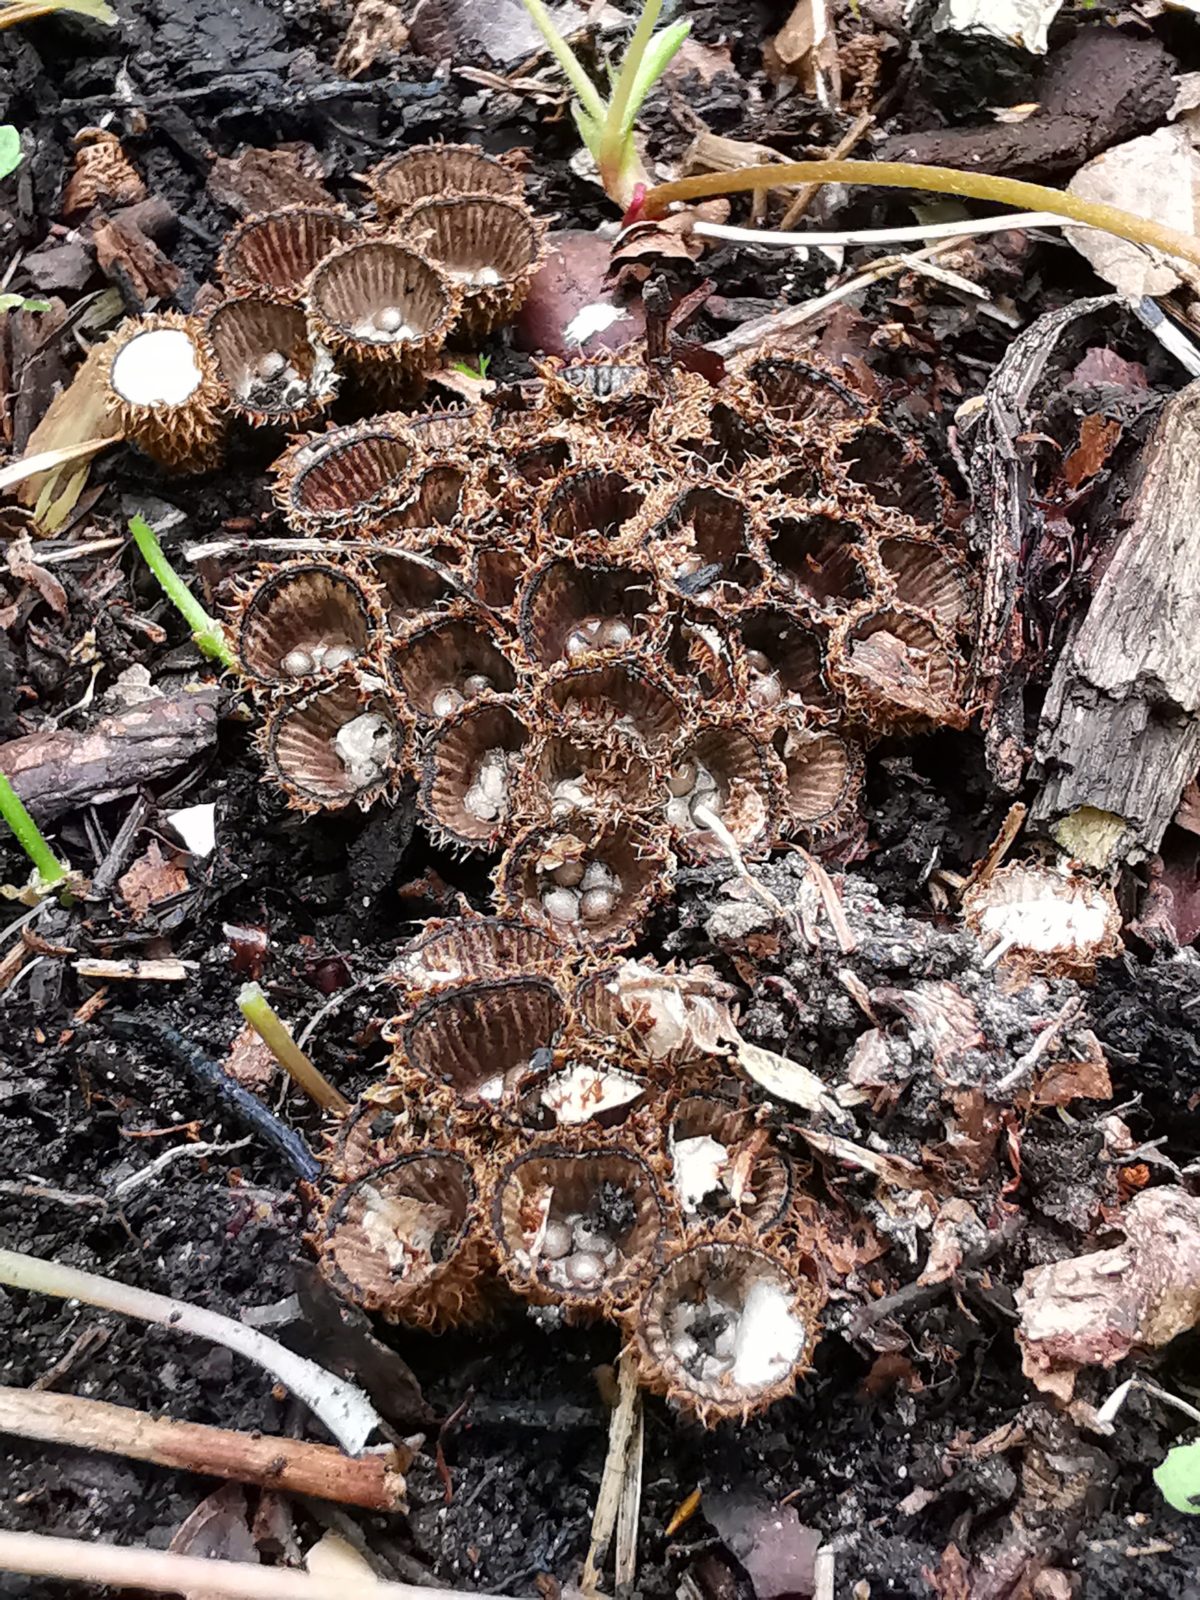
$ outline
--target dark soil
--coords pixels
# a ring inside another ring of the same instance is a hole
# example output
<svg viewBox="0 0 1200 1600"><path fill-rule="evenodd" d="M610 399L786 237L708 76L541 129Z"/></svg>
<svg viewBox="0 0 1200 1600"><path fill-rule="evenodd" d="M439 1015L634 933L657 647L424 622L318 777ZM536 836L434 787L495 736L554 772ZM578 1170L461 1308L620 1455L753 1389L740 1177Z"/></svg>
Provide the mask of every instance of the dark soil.
<svg viewBox="0 0 1200 1600"><path fill-rule="evenodd" d="M378 1073L387 1005L372 981L426 917L488 900L486 869L430 850L408 806L309 824L263 785L248 726L231 707L215 751L158 787L137 849L149 842L157 808L215 801L218 847L180 895L137 924L111 902L39 920L45 941L0 999L0 1238L7 1245L230 1312L281 1305L272 1333L361 1378L398 1429L427 1438L410 1475L410 1518L353 1517L381 1571L406 1579L529 1596L578 1579L608 1440L604 1380L620 1349L612 1328L550 1333L518 1314L482 1334L430 1337L344 1321L312 1278L294 1175L272 1149L243 1133L189 1074L178 1043L222 1060L236 1031L234 997L247 972L247 927L265 936L261 978L279 1009L299 1024L348 981L356 987L317 1029L311 1048L349 1097ZM1026 1266L1088 1249L1099 1188L1100 1116L1045 1113L1026 1129L1018 1201L1027 1225L971 1284L896 1313L888 1378L875 1346L845 1330L853 1306L916 1275L900 1251L830 1307L815 1369L796 1395L753 1423L705 1432L648 1403L639 1593L741 1597L754 1593L723 1532L702 1512L669 1537L665 1529L692 1489L770 1505L784 1499L837 1550L837 1596L967 1596L936 1575L947 1547L1002 1552L1027 1491L1016 1454L970 1458L966 1445L1029 1413L1033 1429L1053 1427L1020 1372L1011 1299ZM46 240L79 128L109 120L138 169L180 218L169 255L185 274L176 303L189 307L233 218L205 189L213 154L308 141L338 195L361 198L354 176L388 150L434 137L528 150L531 201L565 226L592 227L612 214L597 191L569 171L574 129L518 95L488 90L413 53L345 84L331 66L349 17L340 5L122 1L119 34L70 18L0 32L0 118L27 131L27 160L0 192L0 265ZM313 1426L241 1360L86 1308L0 1289L5 1384L27 1385L65 1359L56 1388L204 1422L271 1433ZM0 651L0 737L46 725L138 664L163 688L185 680L200 663L145 574L125 552L56 565L69 605L61 617L27 597ZM1195 1524L1164 1507L1150 1479L1181 1419L1135 1396L1110 1440L1086 1439L1088 1492L1040 1529L1045 1559L1091 1600L1200 1595ZM898 425L918 433L962 495L950 424L959 400L979 393L1014 332L937 286L911 277L890 280L825 324L821 347L871 373ZM1010 801L990 791L977 731L872 752L867 830L852 868L894 910L931 924L930 873L967 874L995 834ZM1136 1138L1161 1139L1178 1167L1200 1158L1196 961L1132 944L1101 971L1089 1004ZM163 1547L213 1483L180 1473L0 1439L3 1526ZM720 4L695 10L696 38L729 46L734 70L657 93L645 118L654 155L677 157L701 116L714 131L799 155L832 142L847 123L797 95L778 97L761 74L761 48L789 8ZM1035 98L1023 52L897 36L882 57L880 127L894 136L986 121L986 107ZM68 535L101 537L152 496L183 511L170 543L257 531L271 515L264 471L277 445L241 441L221 474L173 481L127 451L103 460L92 477L106 492ZM1065 245L1006 238L977 248L978 275L1019 324L1101 286ZM717 249L702 262L716 289L692 336L712 339L748 317L822 291L827 266ZM747 1004L748 1032L765 1044L837 1061L865 1021L828 1012L769 965ZM128 985L85 1023L73 1015L92 990L54 950L151 955L168 936L171 953L192 964L186 985ZM711 958L735 981L745 973L702 932L715 879L691 872L643 948ZM89 875L104 861L131 801L70 813L55 830L62 850ZM1113 321L1104 340L1165 395L1183 380L1139 323ZM190 1122L203 1140L238 1148L203 1160L183 1157L120 1204L113 1186L186 1138ZM910 220L902 198L859 193L837 213L847 226ZM1143 41L1149 29L1116 6L1067 7L1061 36L1118 22ZM1195 36L1163 18L1160 44L1185 72L1200 66ZM280 1117L316 1143L320 1123L298 1096L279 1096ZM1189 1391L1196 1351L1173 1349L1158 1381ZM0 1595L55 1596L61 1586L0 1576ZM0 882L23 883L26 863L0 838ZM925 1133L912 1106L890 1136L919 1150ZM518 377L529 368L498 340L494 376ZM212 597L237 564L210 562L199 572ZM108 1026L118 1009L147 1025L132 1043ZM14 453L41 412L15 408ZM503 70L466 42L453 63ZM987 1594L1062 1596L1063 1588L998 1587ZM1069 403L1046 423L1064 436L1079 414ZM1111 470L1118 477L1139 437L1136 419ZM433 1455L443 1422L441 1443L453 1491L449 1501ZM297 1508L305 1546L319 1529L312 1508ZM1120 1381L1121 1369L1086 1388L1095 1400ZM863 3L864 24L902 8ZM1085 595L1078 583L1058 602L1067 616Z"/></svg>

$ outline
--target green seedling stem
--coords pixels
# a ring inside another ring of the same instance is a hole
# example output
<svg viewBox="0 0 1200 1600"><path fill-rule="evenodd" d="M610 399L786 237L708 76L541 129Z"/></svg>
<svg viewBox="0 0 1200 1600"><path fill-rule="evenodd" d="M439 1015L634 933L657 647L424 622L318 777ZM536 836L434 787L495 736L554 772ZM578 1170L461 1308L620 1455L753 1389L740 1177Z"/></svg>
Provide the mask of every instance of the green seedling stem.
<svg viewBox="0 0 1200 1600"><path fill-rule="evenodd" d="M69 873L67 867L56 857L6 775L0 772L0 813L36 870L43 887L50 888L64 881Z"/></svg>
<svg viewBox="0 0 1200 1600"><path fill-rule="evenodd" d="M350 1104L324 1076L306 1054L299 1048L286 1025L273 1010L258 983L247 983L241 988L237 1003L242 1015L267 1046L275 1058L292 1079L310 1098L324 1109L343 1116L350 1112Z"/></svg>
<svg viewBox="0 0 1200 1600"><path fill-rule="evenodd" d="M595 160L606 194L623 208L631 204L638 186L648 183L634 144L633 126L642 104L690 32L690 24L678 21L656 35L652 32L662 9L662 0L645 0L626 54L615 77L610 99L606 100L591 81L575 53L555 27L542 0L522 0L528 12L577 96L572 110L580 135Z"/></svg>
<svg viewBox="0 0 1200 1600"><path fill-rule="evenodd" d="M652 187L645 195L637 217L659 217L673 202L688 202L731 193L770 189L785 185L839 183L924 190L1009 205L1022 209L1049 212L1200 266L1200 239L1122 209L1044 186L1006 177L910 163L834 160L789 162L747 167L734 171L699 175Z"/></svg>
<svg viewBox="0 0 1200 1600"><path fill-rule="evenodd" d="M219 623L207 613L172 567L151 527L141 516L134 516L130 523L130 533L143 557L168 598L191 628L194 641L202 652L228 669L236 668L236 660Z"/></svg>

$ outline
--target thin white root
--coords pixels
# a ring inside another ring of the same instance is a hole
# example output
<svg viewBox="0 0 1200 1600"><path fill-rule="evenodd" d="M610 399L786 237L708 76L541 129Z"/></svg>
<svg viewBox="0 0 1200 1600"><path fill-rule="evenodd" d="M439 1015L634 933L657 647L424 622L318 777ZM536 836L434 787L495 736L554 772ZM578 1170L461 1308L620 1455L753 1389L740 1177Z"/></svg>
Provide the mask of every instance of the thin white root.
<svg viewBox="0 0 1200 1600"><path fill-rule="evenodd" d="M76 1300L223 1345L265 1369L307 1405L349 1454L359 1454L375 1429L383 1427L382 1420L362 1391L252 1328L230 1318L181 1301L18 1252L0 1249L0 1283L35 1293Z"/></svg>

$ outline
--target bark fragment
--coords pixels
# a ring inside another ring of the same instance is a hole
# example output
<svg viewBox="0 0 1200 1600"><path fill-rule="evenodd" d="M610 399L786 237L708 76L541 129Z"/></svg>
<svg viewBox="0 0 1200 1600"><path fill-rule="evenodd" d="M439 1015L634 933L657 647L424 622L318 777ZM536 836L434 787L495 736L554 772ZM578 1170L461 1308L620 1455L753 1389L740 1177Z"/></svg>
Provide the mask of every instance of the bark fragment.
<svg viewBox="0 0 1200 1600"><path fill-rule="evenodd" d="M1125 534L1108 563L1086 615L1058 661L1041 718L1035 755L1044 780L1033 810L1034 819L1047 825L1071 818L1064 841L1079 856L1094 842L1089 858L1100 864L1125 856L1137 860L1155 852L1200 761L1200 568L1200 382L1193 383L1167 403L1145 452ZM1105 813L1121 822L1103 829L1093 813Z"/></svg>

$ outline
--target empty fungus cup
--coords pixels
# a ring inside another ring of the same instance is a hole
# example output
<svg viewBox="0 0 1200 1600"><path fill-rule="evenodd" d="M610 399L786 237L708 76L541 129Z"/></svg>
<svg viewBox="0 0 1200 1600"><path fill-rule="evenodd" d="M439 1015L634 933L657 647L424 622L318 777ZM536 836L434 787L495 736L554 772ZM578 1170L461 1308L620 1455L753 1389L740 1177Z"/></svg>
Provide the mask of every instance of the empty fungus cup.
<svg viewBox="0 0 1200 1600"><path fill-rule="evenodd" d="M361 236L361 227L350 214L336 207L299 205L249 217L238 225L224 238L218 261L218 274L227 288L236 292L265 291L298 301L315 267L334 249Z"/></svg>
<svg viewBox="0 0 1200 1600"><path fill-rule="evenodd" d="M844 611L870 594L868 555L862 530L857 524L816 513L773 517L769 523L768 552L775 582L789 599L814 607L818 612L831 613Z"/></svg>
<svg viewBox="0 0 1200 1600"><path fill-rule="evenodd" d="M519 174L499 159L487 154L478 146L435 143L410 147L382 161L367 173L367 185L381 217L393 220L407 211L419 200L450 195L493 195L518 198L524 187Z"/></svg>
<svg viewBox="0 0 1200 1600"><path fill-rule="evenodd" d="M647 537L647 548L667 588L682 598L719 610L738 607L750 600L763 583L763 570L747 509L735 495L708 485L694 485L677 498L662 522Z"/></svg>
<svg viewBox="0 0 1200 1600"><path fill-rule="evenodd" d="M567 731L583 732L592 740L610 731L622 740L634 738L649 752L662 751L676 739L683 725L683 711L675 695L647 666L624 660L592 666L556 668L547 676L541 696L549 722Z"/></svg>
<svg viewBox="0 0 1200 1600"><path fill-rule="evenodd" d="M467 1114L493 1111L512 1098L531 1074L545 1070L565 1020L565 1005L553 982L542 976L510 976L496 980L484 980L442 992L422 1002L401 1030L404 1061L430 1089L439 1085L450 1092L452 1111Z"/></svg>
<svg viewBox="0 0 1200 1600"><path fill-rule="evenodd" d="M456 984L503 977L514 972L554 972L564 959L564 948L542 930L521 921L499 917L474 916L434 922L420 936L409 942L399 953L391 972L412 996Z"/></svg>
<svg viewBox="0 0 1200 1600"><path fill-rule="evenodd" d="M782 741L787 812L793 829L814 838L845 827L855 813L862 784L863 760L861 749L834 733L795 726L787 729Z"/></svg>
<svg viewBox="0 0 1200 1600"><path fill-rule="evenodd" d="M771 414L791 423L827 424L854 420L864 415L868 409L865 400L834 375L815 365L797 358L768 357L754 362L749 368L748 377L762 403Z"/></svg>
<svg viewBox="0 0 1200 1600"><path fill-rule="evenodd" d="M288 525L299 534L321 534L362 528L391 504L400 499L414 461L414 447L385 417L308 436L290 447L274 464L275 498Z"/></svg>

